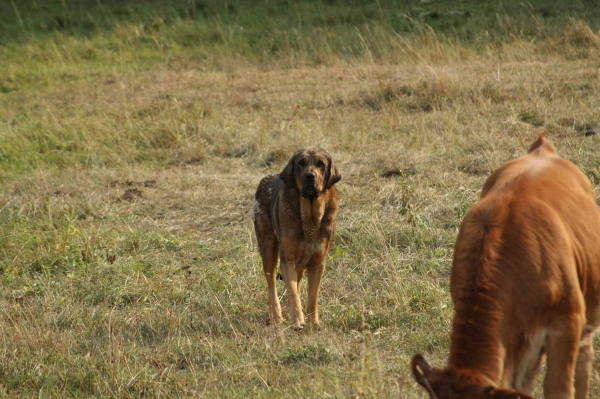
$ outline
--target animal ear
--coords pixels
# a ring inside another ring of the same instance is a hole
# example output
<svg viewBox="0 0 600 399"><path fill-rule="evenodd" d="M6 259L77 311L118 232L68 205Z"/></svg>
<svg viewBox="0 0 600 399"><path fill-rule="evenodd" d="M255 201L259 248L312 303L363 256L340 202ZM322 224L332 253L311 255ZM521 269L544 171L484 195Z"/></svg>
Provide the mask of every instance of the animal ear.
<svg viewBox="0 0 600 399"><path fill-rule="evenodd" d="M496 389L491 386L486 387L484 391L486 399L533 399L533 397L529 395L525 394L509 389Z"/></svg>
<svg viewBox="0 0 600 399"><path fill-rule="evenodd" d="M333 164L333 160L331 159L330 158L326 188L329 189L336 183L341 180L342 176L337 167Z"/></svg>
<svg viewBox="0 0 600 399"><path fill-rule="evenodd" d="M296 173L295 160L298 153L296 152L290 159L287 164L279 175L280 179L289 187L295 187Z"/></svg>
<svg viewBox="0 0 600 399"><path fill-rule="evenodd" d="M426 362L422 355L416 354L412 359L411 366L414 378L419 384L427 389L429 389L426 379L428 378L431 373L432 369L430 365Z"/></svg>
<svg viewBox="0 0 600 399"><path fill-rule="evenodd" d="M545 131L542 130L538 131L538 138L530 147L528 151L528 153L532 153L532 152L541 148L541 149L549 151L551 153L555 154L557 153L556 149L550 140L549 140L545 137L544 136L544 132Z"/></svg>

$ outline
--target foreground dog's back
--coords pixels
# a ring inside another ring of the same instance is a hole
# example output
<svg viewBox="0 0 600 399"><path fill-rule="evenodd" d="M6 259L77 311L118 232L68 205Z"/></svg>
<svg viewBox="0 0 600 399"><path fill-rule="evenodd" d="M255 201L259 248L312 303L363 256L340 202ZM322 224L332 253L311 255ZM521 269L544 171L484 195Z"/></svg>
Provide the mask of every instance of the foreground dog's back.
<svg viewBox="0 0 600 399"><path fill-rule="evenodd" d="M484 186L480 200L468 213L463 222L456 242L451 280L451 293L455 309L448 366L444 371L431 368L418 354L413 360L413 371L418 382L438 399L453 398L525 398L533 393L537 373L545 354L547 358L547 371L544 383L544 397L572 398L575 390L578 398L587 398L593 353L592 335L600 324L600 218L591 184L582 172L570 162L558 157L552 143L540 136L526 155L503 165L489 177Z"/></svg>

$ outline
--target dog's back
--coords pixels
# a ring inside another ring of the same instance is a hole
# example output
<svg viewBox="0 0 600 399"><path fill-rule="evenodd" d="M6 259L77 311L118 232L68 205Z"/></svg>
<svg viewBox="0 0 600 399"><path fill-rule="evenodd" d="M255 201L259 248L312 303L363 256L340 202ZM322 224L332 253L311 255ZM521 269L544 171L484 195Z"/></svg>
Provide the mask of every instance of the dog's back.
<svg viewBox="0 0 600 399"><path fill-rule="evenodd" d="M275 206L278 193L282 182L278 174L271 174L262 178L258 185L252 209L252 213L257 235L264 236L265 234L274 233L276 226L274 223L275 216L273 211Z"/></svg>
<svg viewBox="0 0 600 399"><path fill-rule="evenodd" d="M484 396L483 385L515 389L531 395L535 385L535 378L545 353L548 363L543 392L573 397L574 387L582 398L588 390L592 356L591 335L600 325L600 218L592 186L584 174L572 163L559 157L551 142L540 136L526 155L506 163L494 172L485 183L480 200L465 216L455 246L451 280L451 293L455 309L448 366L457 376L454 381L470 380L473 387L480 385L482 398L496 396ZM431 370L428 381L439 399L449 397L439 393L455 384ZM414 363L422 369L428 367L422 358L415 357ZM515 397L522 395L509 390L506 394Z"/></svg>
<svg viewBox="0 0 600 399"><path fill-rule="evenodd" d="M465 365L486 365L489 376L502 369L501 385L516 384L514 388L527 390L532 381L527 377L538 370L541 354L554 344L549 335L559 335L569 329L573 318L580 318L577 336L584 330L594 331L600 323L598 300L600 296L600 219L592 187L585 175L570 162L557 156L553 145L542 136L532 146L528 154L504 165L489 178L484 187L481 200L466 216L456 243L451 282L451 291L456 310L453 328L450 364ZM464 352L472 342L487 335L496 346L485 346L480 350ZM550 381L569 371L566 362L562 367L550 365L548 371ZM572 343L566 338L561 342L575 352L580 342ZM468 324L471 319L479 319L477 328ZM552 357L549 362L560 361L551 348ZM503 357L500 348L508 352Z"/></svg>

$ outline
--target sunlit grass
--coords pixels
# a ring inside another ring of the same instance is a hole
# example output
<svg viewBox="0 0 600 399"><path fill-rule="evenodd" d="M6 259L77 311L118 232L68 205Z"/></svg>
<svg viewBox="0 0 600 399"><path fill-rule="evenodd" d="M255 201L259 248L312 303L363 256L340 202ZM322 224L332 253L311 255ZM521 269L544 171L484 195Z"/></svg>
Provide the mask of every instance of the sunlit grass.
<svg viewBox="0 0 600 399"><path fill-rule="evenodd" d="M524 153L542 127L563 156L580 166L596 186L600 181L597 138L582 132L599 126L598 37L595 27L575 4L571 21L560 4L549 3L544 10L510 3L502 11L496 7L415 2L396 7L383 1L349 7L333 2L265 2L251 7L241 2L156 2L82 5L66 1L59 4L10 2L1 6L0 71L0 311L0 392L7 397L291 397L423 397L409 373L408 363L414 352L423 352L437 365L445 364L452 310L448 289L453 244L462 216L477 199L484 180L501 163ZM286 327L267 326L267 294L249 213L256 184L264 174L279 172L294 150L304 145L320 145L331 151L344 177L339 185L341 200L337 234L324 277L321 298L322 328L295 333ZM593 376L593 391L600 395L600 373ZM486 33L480 30L485 21L497 21Z"/></svg>

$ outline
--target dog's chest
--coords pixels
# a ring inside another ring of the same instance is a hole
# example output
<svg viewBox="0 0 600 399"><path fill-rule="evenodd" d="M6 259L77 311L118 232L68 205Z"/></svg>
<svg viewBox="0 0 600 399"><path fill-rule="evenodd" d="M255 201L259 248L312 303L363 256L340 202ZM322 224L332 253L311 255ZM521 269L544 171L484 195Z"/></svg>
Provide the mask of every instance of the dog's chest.
<svg viewBox="0 0 600 399"><path fill-rule="evenodd" d="M304 239L301 244L302 254L302 259L300 263L303 266L307 266L306 265L314 254L322 253L324 244L323 240L320 236L318 228L305 228L303 225L304 234L305 232Z"/></svg>
<svg viewBox="0 0 600 399"><path fill-rule="evenodd" d="M325 209L324 202L314 203L316 202L302 201L301 204L301 212L303 236L303 240L301 245L303 253L301 265L305 266L313 255L317 253L322 253L325 244L321 233L322 221Z"/></svg>

